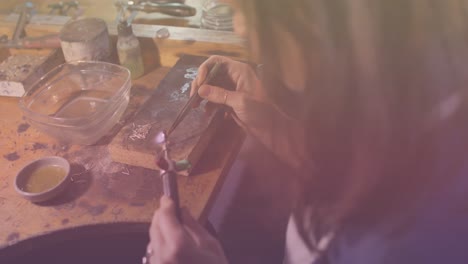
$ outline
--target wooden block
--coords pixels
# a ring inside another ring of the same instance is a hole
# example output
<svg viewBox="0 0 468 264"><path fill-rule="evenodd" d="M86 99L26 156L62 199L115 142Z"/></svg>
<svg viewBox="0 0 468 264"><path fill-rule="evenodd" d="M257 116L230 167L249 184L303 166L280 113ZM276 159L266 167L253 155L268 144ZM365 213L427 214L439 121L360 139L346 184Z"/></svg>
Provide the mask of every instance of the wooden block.
<svg viewBox="0 0 468 264"><path fill-rule="evenodd" d="M113 161L153 169L158 169L155 163L155 157L158 148L153 141L157 133L169 128L177 115L189 98L190 84L196 75L198 67L207 57L184 55L161 82L158 87L133 120L128 123L116 136L109 145L109 151ZM210 116L206 115L202 107L200 107L191 111L183 121L170 136L169 145L171 157L175 160L187 159L193 166L197 163L206 147L224 119L224 112L218 111Z"/></svg>

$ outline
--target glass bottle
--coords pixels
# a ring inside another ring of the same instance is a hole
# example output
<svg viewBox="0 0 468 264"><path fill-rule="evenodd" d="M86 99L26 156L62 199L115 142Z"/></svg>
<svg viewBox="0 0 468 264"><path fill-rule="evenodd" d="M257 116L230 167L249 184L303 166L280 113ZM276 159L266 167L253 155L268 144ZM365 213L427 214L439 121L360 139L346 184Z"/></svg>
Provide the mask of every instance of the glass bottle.
<svg viewBox="0 0 468 264"><path fill-rule="evenodd" d="M144 74L144 68L141 51L140 44L136 36L134 35L131 24L125 21L121 21L118 25L118 29L117 50L119 61L121 65L129 69L132 79L136 79Z"/></svg>

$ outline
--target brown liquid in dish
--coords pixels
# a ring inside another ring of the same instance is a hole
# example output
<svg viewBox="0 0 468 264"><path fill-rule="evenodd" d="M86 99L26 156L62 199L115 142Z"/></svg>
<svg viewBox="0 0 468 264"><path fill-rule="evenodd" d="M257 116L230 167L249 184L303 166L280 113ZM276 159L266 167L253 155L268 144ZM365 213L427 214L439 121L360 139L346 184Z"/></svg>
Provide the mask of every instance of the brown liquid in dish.
<svg viewBox="0 0 468 264"><path fill-rule="evenodd" d="M24 191L32 193L40 193L46 191L55 187L64 179L66 175L66 171L62 168L58 166L47 166L45 167L41 167L33 171L27 180L27 181L23 190Z"/></svg>

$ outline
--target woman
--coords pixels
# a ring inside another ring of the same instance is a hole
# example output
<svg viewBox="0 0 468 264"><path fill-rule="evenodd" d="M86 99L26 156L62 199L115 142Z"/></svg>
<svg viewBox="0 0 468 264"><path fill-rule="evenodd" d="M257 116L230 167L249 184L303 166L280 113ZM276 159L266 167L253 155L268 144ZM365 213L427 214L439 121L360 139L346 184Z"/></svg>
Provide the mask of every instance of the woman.
<svg viewBox="0 0 468 264"><path fill-rule="evenodd" d="M261 83L250 66L219 57L211 58L201 68L193 87L200 85L214 61L220 61L236 86L235 92L203 84L198 91L199 95L211 102L231 106L238 123L300 172L297 178L301 191L288 227L284 263L468 263L468 123L464 115L467 109L466 82L468 75L468 1L460 0L236 0L236 31L248 39L253 60L264 65ZM183 225L175 220L173 202L163 197L150 231L152 263L227 263L220 245L185 212Z"/></svg>

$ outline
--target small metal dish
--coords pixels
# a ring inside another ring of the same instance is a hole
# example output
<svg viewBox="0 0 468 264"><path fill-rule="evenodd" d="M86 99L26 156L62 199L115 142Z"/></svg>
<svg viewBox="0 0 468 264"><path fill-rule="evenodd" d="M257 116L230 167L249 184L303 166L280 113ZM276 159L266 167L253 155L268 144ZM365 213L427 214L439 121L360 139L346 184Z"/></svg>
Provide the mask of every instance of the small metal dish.
<svg viewBox="0 0 468 264"><path fill-rule="evenodd" d="M18 193L26 199L35 202L41 202L52 199L65 190L65 189L70 182L70 166L69 162L65 159L60 157L54 156L50 156L48 157L44 157L31 162L22 168L16 176L15 181L15 188ZM65 176L58 183L44 191L40 192L29 192L25 191L26 186L27 182L34 171L47 166L57 166L61 168L65 171Z"/></svg>

